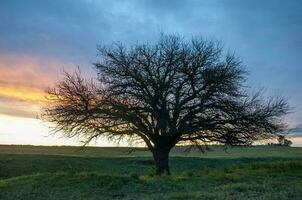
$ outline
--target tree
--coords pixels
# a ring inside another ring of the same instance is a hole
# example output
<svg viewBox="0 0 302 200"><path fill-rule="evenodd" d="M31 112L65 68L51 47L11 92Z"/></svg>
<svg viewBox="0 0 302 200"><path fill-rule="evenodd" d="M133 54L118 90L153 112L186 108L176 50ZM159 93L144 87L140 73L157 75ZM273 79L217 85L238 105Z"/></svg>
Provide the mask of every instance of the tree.
<svg viewBox="0 0 302 200"><path fill-rule="evenodd" d="M292 145L292 141L286 138L285 135L283 135L279 134L277 139L278 141L278 145L281 146L291 146Z"/></svg>
<svg viewBox="0 0 302 200"><path fill-rule="evenodd" d="M284 99L276 98L265 101L259 93L251 95L244 91L246 73L240 60L232 54L225 53L219 42L195 38L189 41L174 35L165 35L155 44L139 44L129 47L116 43L110 46L103 46L98 48L100 54L99 61L94 64L98 73L97 81L84 79L79 71L71 74L65 72L65 77L53 88L48 91L50 104L45 110L45 116L47 120L55 124L55 130L61 132L68 137L80 136L84 138L85 144L98 137L103 137L119 139L124 138L131 142L136 141L142 141L152 153L155 163L157 176L165 173L170 174L168 161L170 150L177 144L194 145L201 149L205 144L212 143L231 145L249 145L254 141L270 137L283 128L280 117L288 112L288 105Z"/></svg>

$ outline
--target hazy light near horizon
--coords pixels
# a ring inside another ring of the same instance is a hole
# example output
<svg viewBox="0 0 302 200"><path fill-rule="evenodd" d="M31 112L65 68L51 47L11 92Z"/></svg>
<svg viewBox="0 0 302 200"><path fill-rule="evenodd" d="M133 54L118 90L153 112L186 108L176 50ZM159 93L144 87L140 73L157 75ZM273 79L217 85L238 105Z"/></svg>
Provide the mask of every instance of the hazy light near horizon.
<svg viewBox="0 0 302 200"><path fill-rule="evenodd" d="M4 115L0 115L0 138L1 144L14 145L39 145L56 146L64 145L81 146L80 138L63 138L59 134L53 135L55 134L50 134L51 128L50 130L49 125L45 122L38 119L30 118L16 117ZM127 146L127 142L124 142L117 144L110 142L104 139L100 139L92 142L88 145L93 146ZM302 147L302 137L294 137L290 138L293 142L293 146L297 146Z"/></svg>
<svg viewBox="0 0 302 200"><path fill-rule="evenodd" d="M30 118L16 117L4 115L0 115L0 140L2 144L22 144L27 145L25 144L40 145L56 145L54 144L60 145L60 140L55 140L55 138L49 135L49 130L47 126L41 121L37 119ZM77 145L73 142L69 142L70 145ZM66 142L68 145L67 141Z"/></svg>
<svg viewBox="0 0 302 200"><path fill-rule="evenodd" d="M16 117L4 115L0 115L0 144L8 144L8 145L12 144L19 145L19 144L26 145L69 145L78 146L82 145L79 138L63 138L58 134L50 134L51 130L46 122L42 121L38 119L30 118ZM104 140L98 140L97 143L93 142L89 145L94 146L113 146L115 145Z"/></svg>

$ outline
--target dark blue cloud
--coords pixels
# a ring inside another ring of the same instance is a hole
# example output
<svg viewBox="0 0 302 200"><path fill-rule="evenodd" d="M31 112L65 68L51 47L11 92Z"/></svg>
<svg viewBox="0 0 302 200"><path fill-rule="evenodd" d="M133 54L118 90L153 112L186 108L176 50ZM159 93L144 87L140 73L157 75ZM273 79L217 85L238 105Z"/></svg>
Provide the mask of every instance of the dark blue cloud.
<svg viewBox="0 0 302 200"><path fill-rule="evenodd" d="M157 0L139 0L127 1L117 0L113 1L107 0L102 1L92 0L29 0L25 1L15 0L2 0L0 6L0 53L18 52L64 59L81 64L88 64L94 61L96 54L96 45L102 43L106 44L117 40L127 43L155 40L161 31L168 33L178 33L188 37L201 35L211 38L215 38L222 41L227 49L234 51L242 58L250 73L249 84L258 87L266 87L271 91L289 96L290 101L297 111L293 120L302 121L302 109L300 105L302 101L302 68L300 60L302 56L302 0L256 0L252 1L232 0L224 1L214 0L192 1L170 0L163 1Z"/></svg>

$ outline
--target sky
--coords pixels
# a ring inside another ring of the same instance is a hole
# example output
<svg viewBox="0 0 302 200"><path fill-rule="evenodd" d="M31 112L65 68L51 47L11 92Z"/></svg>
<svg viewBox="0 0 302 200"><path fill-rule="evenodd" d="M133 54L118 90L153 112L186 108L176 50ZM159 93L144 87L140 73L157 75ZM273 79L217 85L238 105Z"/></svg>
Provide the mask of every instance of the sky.
<svg viewBox="0 0 302 200"><path fill-rule="evenodd" d="M164 1L154 0L136 0L131 1L115 0L42 0L1 0L0 7L0 144L68 145L80 145L78 138L68 140L57 135L49 135L49 124L38 119L45 101L45 89L52 86L60 77L62 70L73 71L78 65L86 76L96 76L92 63L97 60L97 45L104 45L119 41L127 45L143 42L152 42L157 40L161 32L168 34L178 34L187 38L201 36L205 38L218 40L223 43L226 50L236 53L242 60L249 73L247 84L254 89L265 88L267 96L276 95L287 97L293 112L284 118L290 127L302 127L302 68L300 60L302 56L302 0L251 0L247 1L237 0L224 1L220 0L168 0ZM302 139L296 139L294 145L302 146ZM97 145L112 145L106 141L98 141Z"/></svg>

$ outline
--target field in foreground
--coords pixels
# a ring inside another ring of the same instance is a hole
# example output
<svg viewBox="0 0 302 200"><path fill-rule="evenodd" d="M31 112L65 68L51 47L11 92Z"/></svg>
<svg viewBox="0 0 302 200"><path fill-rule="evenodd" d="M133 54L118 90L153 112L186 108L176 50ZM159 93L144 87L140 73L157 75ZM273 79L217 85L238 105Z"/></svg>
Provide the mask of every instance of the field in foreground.
<svg viewBox="0 0 302 200"><path fill-rule="evenodd" d="M82 151L75 147L45 147L23 146L0 146L0 199L7 200L15 199L22 200L56 200L83 199L87 200L104 199L302 199L302 148L276 147L266 147L262 146L245 148L239 147L232 148L225 151L221 148L215 146L210 152L203 154L193 151L189 153L184 153L182 148L175 149L171 155L170 164L173 175L169 177L157 177L153 175L154 168L150 153L140 150L128 155L126 148L88 148Z"/></svg>

